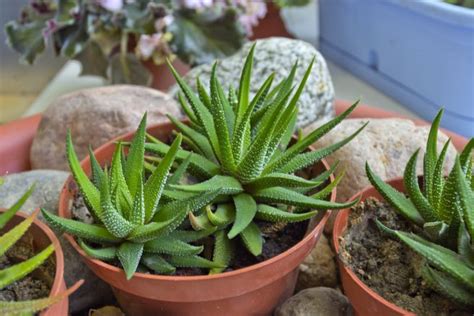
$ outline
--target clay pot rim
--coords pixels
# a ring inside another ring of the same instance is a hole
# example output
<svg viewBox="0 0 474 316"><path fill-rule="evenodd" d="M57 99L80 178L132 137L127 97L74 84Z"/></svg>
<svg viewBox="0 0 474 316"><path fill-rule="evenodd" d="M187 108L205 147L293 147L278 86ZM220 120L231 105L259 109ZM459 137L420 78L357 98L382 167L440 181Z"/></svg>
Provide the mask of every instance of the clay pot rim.
<svg viewBox="0 0 474 316"><path fill-rule="evenodd" d="M374 300L388 307L394 311L403 315L415 315L415 314L400 307L384 298L373 290L358 278L356 274L339 258L340 245L339 238L341 238L343 233L347 230L347 225L341 228L339 233L338 230L342 225L342 221L349 216L351 208L345 208L347 209L340 210L336 216L334 223L332 234L332 241L335 251L337 259L340 263L339 265L355 284L362 289ZM376 189L371 184L352 196L349 201L353 201L359 197L367 196L361 200L361 202L365 201L369 197L373 197L373 194L369 194L367 193ZM400 183L403 185L403 177L397 177L384 181L393 186Z"/></svg>
<svg viewBox="0 0 474 316"><path fill-rule="evenodd" d="M212 275L175 276L148 274L137 272L132 277L149 280L175 281L182 282L191 282L207 280L212 280L229 278L260 269L279 261L295 252L306 244L311 238L315 238L317 231L324 227L332 211L328 210L324 215L304 237L300 241L290 248L274 257L259 263L235 270ZM84 259L89 261L103 269L110 270L116 273L124 273L123 269L112 265L97 259L92 258L87 255L77 243L74 237L66 233L64 235L70 243L75 249ZM60 194L59 202L58 215L65 218L70 218L70 211L64 191L68 191L68 186L73 181L73 177L71 173L64 184ZM130 138L134 135L135 131L131 131L115 138L98 147L93 153L96 154L120 140ZM150 129L156 129L164 125L170 125L174 126L170 121L147 125L147 131ZM336 202L336 187L331 192L330 202ZM327 171L330 167L324 158L317 163L321 163ZM80 165L84 170L84 165L90 161L88 156L81 161ZM334 176L330 175L330 182L334 181ZM314 146L310 146L310 150L314 150ZM63 205L67 206L67 209L62 208ZM188 120L182 120L183 123Z"/></svg>
<svg viewBox="0 0 474 316"><path fill-rule="evenodd" d="M53 297L61 293L63 289L64 267L64 257L62 249L59 240L51 229L37 218L35 218L32 224L38 227L42 232L49 240L54 247L55 261L55 273L54 280L50 292L49 297ZM23 220L31 215L18 211L13 217L19 217ZM7 209L3 208L0 208L0 213L2 213ZM43 313L49 311L46 309L39 313L43 316ZM51 306L61 303L59 302Z"/></svg>

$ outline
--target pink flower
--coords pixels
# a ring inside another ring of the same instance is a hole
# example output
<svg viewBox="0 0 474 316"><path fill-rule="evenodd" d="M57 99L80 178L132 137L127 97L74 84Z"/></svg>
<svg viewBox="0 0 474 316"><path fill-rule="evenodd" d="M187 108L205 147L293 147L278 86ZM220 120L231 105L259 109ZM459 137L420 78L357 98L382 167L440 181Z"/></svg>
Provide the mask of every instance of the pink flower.
<svg viewBox="0 0 474 316"><path fill-rule="evenodd" d="M98 0L99 4L104 8L108 10L113 12L121 10L123 6L123 0Z"/></svg>
<svg viewBox="0 0 474 316"><path fill-rule="evenodd" d="M250 37L253 33L252 30L254 26L258 25L258 21L264 17L267 12L267 8L265 2L262 0L235 0L236 5L240 5L245 9L245 13L239 17L239 21L243 26L247 33Z"/></svg>
<svg viewBox="0 0 474 316"><path fill-rule="evenodd" d="M157 33L150 35L145 35L147 34L140 35L140 38L137 45L137 54L143 59L149 59L153 54L157 46L159 45L161 37L161 35L162 34Z"/></svg>

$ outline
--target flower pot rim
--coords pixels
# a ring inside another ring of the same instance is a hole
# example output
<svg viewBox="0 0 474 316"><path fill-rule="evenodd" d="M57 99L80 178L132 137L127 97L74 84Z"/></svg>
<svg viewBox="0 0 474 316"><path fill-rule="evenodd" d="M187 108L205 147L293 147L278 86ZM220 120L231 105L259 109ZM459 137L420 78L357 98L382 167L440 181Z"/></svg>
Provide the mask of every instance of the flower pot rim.
<svg viewBox="0 0 474 316"><path fill-rule="evenodd" d="M307 234L297 243L285 251L269 259L246 267L231 271L210 275L174 276L170 275L148 274L139 272L135 272L132 279L137 278L152 280L187 282L222 279L229 278L253 271L261 269L290 255L307 243L311 238L315 238L315 233L323 227L324 227L331 213L329 209ZM74 248L83 258L104 269L110 270L116 273L124 273L123 269L94 258L89 257L77 243L74 237L66 233L64 235ZM60 195L58 212L59 216L66 218L70 217L70 208L65 209L61 206L68 206L67 199L67 194L63 193L68 190L69 184L73 181L73 177L71 173L64 184ZM115 138L98 147L94 152L95 155L120 140L131 138L136 131L131 131ZM152 124L147 126L147 130L152 129L157 129L161 126L168 125L174 126L170 121ZM336 201L336 187L331 192L330 199L331 203ZM82 160L80 164L82 169L90 161L88 156ZM330 169L328 164L323 158L319 162L326 170ZM330 175L330 182L334 181L334 176ZM181 122L188 122L186 119ZM313 150L313 146L309 146Z"/></svg>
<svg viewBox="0 0 474 316"><path fill-rule="evenodd" d="M341 248L339 240L347 229L347 224L343 227L342 221L349 217L351 208L345 208L347 209L340 210L336 216L334 223L332 234L332 241L335 251L337 259L341 264L339 265L355 284L366 292L373 300L377 301L393 310L393 311L402 315L415 315L415 314L400 307L384 298L373 290L362 281L360 279L339 257L340 248ZM362 196L361 202L365 201L368 197L373 197L373 194L369 194L370 191L376 191L375 186L369 185L364 188L352 196L349 201L352 201ZM388 184L392 185L399 184L403 184L403 177L397 177L384 181Z"/></svg>
<svg viewBox="0 0 474 316"><path fill-rule="evenodd" d="M37 218L33 220L32 226L38 227L41 231L47 238L54 247L55 263L55 274L53 283L51 287L49 297L53 297L59 294L65 290L64 275L64 255L59 240L56 236L54 232L44 223ZM48 314L49 309L55 306L60 304L66 300L68 300L67 297L53 305L48 308L41 311L40 315ZM20 211L13 216L18 217L23 220L29 217L31 215ZM0 208L0 213L3 213L7 208Z"/></svg>

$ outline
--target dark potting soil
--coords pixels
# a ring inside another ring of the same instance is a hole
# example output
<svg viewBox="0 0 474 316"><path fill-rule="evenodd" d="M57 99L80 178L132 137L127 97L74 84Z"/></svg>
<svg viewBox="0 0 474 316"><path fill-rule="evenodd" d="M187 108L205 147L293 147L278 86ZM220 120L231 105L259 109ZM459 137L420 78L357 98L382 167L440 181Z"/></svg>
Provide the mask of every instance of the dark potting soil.
<svg viewBox="0 0 474 316"><path fill-rule="evenodd" d="M52 285L54 281L55 271L55 263L51 256L39 267L27 276L0 290L0 301L21 301L30 300L48 297L50 293ZM26 260L32 257L40 251L33 245L33 235L27 232L19 241L2 256L0 258L0 270L7 268Z"/></svg>
<svg viewBox="0 0 474 316"><path fill-rule="evenodd" d="M244 246L240 240L236 243L235 254L234 258L226 271L231 271L246 267L269 259L278 255L287 250L302 240L306 232L309 221L285 224L281 223L269 223L262 221L256 221L256 222L263 234L264 240L262 254L257 257L253 256ZM74 196L71 208L71 212L74 218L83 221L92 222L92 218L88 212L82 197L77 192ZM174 275L188 276L195 275L204 275L208 273L208 269L190 268L178 268ZM144 273L151 272L143 266L139 266L139 271ZM108 262L114 265L120 267L120 263L117 261L115 262ZM209 260L212 254L209 252L204 254ZM206 245L210 243L212 246L212 241L204 242Z"/></svg>
<svg viewBox="0 0 474 316"><path fill-rule="evenodd" d="M457 308L455 304L430 289L421 276L421 269L425 263L423 258L400 242L391 238L380 232L375 223L376 218L388 227L399 230L416 232L414 226L395 212L389 204L373 199L368 199L352 209L348 223L348 228L345 235L341 239L341 251L338 255L366 285L383 297L396 305L419 315L473 315L474 310L467 311Z"/></svg>

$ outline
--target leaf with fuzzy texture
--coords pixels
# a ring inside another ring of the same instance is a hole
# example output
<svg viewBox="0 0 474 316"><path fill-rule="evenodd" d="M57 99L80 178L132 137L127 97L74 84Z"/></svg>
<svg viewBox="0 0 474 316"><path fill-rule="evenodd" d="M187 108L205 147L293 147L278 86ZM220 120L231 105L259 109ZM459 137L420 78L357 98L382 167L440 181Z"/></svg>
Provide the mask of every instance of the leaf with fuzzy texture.
<svg viewBox="0 0 474 316"><path fill-rule="evenodd" d="M434 171L431 187L431 198L430 203L433 207L433 211L435 212L436 216L439 212L439 203L441 196L442 191L444 184L444 177L443 173L444 169L444 163L448 148L449 148L450 140L448 140L445 144L439 156L435 166Z"/></svg>
<svg viewBox="0 0 474 316"><path fill-rule="evenodd" d="M80 246L84 251L87 255L93 258L98 259L102 261L110 261L116 259L117 247L94 248L91 247L81 240L78 241L80 242L78 242Z"/></svg>
<svg viewBox="0 0 474 316"><path fill-rule="evenodd" d="M0 231L9 221L19 210L30 196L35 189L35 185L32 185L12 206L2 213L0 213Z"/></svg>
<svg viewBox="0 0 474 316"><path fill-rule="evenodd" d="M206 207L206 213L207 217L211 223L213 225L219 227L223 227L231 223L235 220L236 213L235 206L232 204L227 203L223 204L218 204L215 212L212 212L211 208L210 207Z"/></svg>
<svg viewBox="0 0 474 316"><path fill-rule="evenodd" d="M284 187L288 188L299 187L303 188L307 187L311 187L313 188L322 183L310 180L307 180L301 177L292 174L280 173L273 173L260 177L245 185L246 189L253 191L256 191L272 187Z"/></svg>
<svg viewBox="0 0 474 316"><path fill-rule="evenodd" d="M403 216L412 222L418 225L423 225L424 221L420 214L412 202L401 193L385 182L372 171L368 163L366 163L366 173L370 182L377 190L381 194L385 200L389 203Z"/></svg>
<svg viewBox="0 0 474 316"><path fill-rule="evenodd" d="M169 234L169 236L180 240L188 243L189 242L194 242L204 238L211 235L215 232L217 228L216 227L212 227L212 228L205 230L196 231L192 230L176 230Z"/></svg>
<svg viewBox="0 0 474 316"><path fill-rule="evenodd" d="M144 254L142 258L142 263L148 268L156 273L161 274L173 274L176 270L176 268L170 264L162 257L158 255L152 254Z"/></svg>
<svg viewBox="0 0 474 316"><path fill-rule="evenodd" d="M213 190L216 188L220 189L222 194L237 194L243 191L243 189L239 181L234 178L235 177L217 175L206 181L200 183L188 185L170 185L171 188L187 192L203 192Z"/></svg>
<svg viewBox="0 0 474 316"><path fill-rule="evenodd" d="M440 110L435 118L432 123L428 137L424 159L424 188L425 194L428 200L432 200L433 181L435 180L434 173L437 161L437 150L438 134L438 130L440 122L443 112L443 110ZM422 213L424 212L422 209L421 214L422 216L426 215Z"/></svg>
<svg viewBox="0 0 474 316"><path fill-rule="evenodd" d="M281 209L264 204L259 204L257 208L256 218L267 221L272 222L287 222L285 223L303 221L311 218L319 212L317 211L312 211L304 213L293 213L281 210Z"/></svg>
<svg viewBox="0 0 474 316"><path fill-rule="evenodd" d="M80 238L94 242L99 243L118 243L121 239L114 236L105 228L101 226L90 224L83 223L75 220L60 217L53 214L41 208L41 213L48 223L50 225L58 230L63 231Z"/></svg>
<svg viewBox="0 0 474 316"><path fill-rule="evenodd" d="M38 267L43 264L46 260L54 251L54 245L50 245L31 258L9 267L2 270L0 270L0 290L7 286L23 278Z"/></svg>
<svg viewBox="0 0 474 316"><path fill-rule="evenodd" d="M242 118L249 104L250 83L251 79L251 73L253 65L253 57L255 49L256 44L253 44L249 51L245 61L240 80L239 88L238 93L238 100L239 100L236 111L237 117L237 123Z"/></svg>
<svg viewBox="0 0 474 316"><path fill-rule="evenodd" d="M213 255L213 261L223 266L222 268L216 268L210 269L209 274L217 274L223 272L230 263L234 255L234 247L233 243L227 236L225 230L220 230L215 233L215 239Z"/></svg>
<svg viewBox="0 0 474 316"><path fill-rule="evenodd" d="M456 184L458 175L461 176L456 168L453 168L447 178L442 190L441 195L439 206L439 210L438 214L439 218L452 227L451 223L455 218L458 214L459 210L458 205L458 201L459 197L457 191L458 189ZM462 175L462 169L461 172Z"/></svg>
<svg viewBox="0 0 474 316"><path fill-rule="evenodd" d="M144 247L144 251L148 253L163 254L178 256L183 256L196 255L202 252L204 246L197 246L191 245L181 240L174 238L171 236L163 236L158 238L151 240L145 243Z"/></svg>
<svg viewBox="0 0 474 316"><path fill-rule="evenodd" d="M319 191L310 196L317 199L323 199L330 195L332 192L338 185L343 178L345 174L345 172L343 171L331 182L325 187Z"/></svg>
<svg viewBox="0 0 474 316"><path fill-rule="evenodd" d="M4 234L0 236L0 256L2 256L24 235L31 225L36 217L39 211L35 211L31 215L11 229Z"/></svg>
<svg viewBox="0 0 474 316"><path fill-rule="evenodd" d="M100 187L100 179L102 179L104 175L103 171L101 167L94 154L91 146L90 145L88 149L89 151L89 156L91 167L91 176L93 184L99 189Z"/></svg>
<svg viewBox="0 0 474 316"><path fill-rule="evenodd" d="M253 220L257 211L257 205L255 201L251 195L244 193L240 193L240 194L233 196L235 207L236 217L235 215L235 220L231 229L227 235L229 239L232 239L242 232Z"/></svg>
<svg viewBox="0 0 474 316"><path fill-rule="evenodd" d="M172 265L176 267L185 267L206 268L210 268L208 269L217 268L223 268L223 265L219 263L213 262L202 257L198 256L173 256L167 259L167 261Z"/></svg>
<svg viewBox="0 0 474 316"><path fill-rule="evenodd" d="M181 136L179 133L178 135L170 147L169 151L167 152L158 166L154 171L145 184L144 188L145 204L145 222L149 222L156 212L157 207L161 197L161 195L166 184L169 173L181 144Z"/></svg>
<svg viewBox="0 0 474 316"><path fill-rule="evenodd" d="M247 250L255 256L259 256L262 252L263 246L263 238L260 230L257 225L253 221L239 234Z"/></svg>
<svg viewBox="0 0 474 316"><path fill-rule="evenodd" d="M464 148L460 156L460 160L461 166L462 166L464 170L468 162L472 157L472 153L474 149L474 138L471 138L468 143Z"/></svg>
<svg viewBox="0 0 474 316"><path fill-rule="evenodd" d="M455 187L457 192L459 196L459 206L461 210L463 218L469 233L471 240L471 242L474 241L474 191L470 188L464 175L461 168L460 159L456 158L455 164L452 173L456 184Z"/></svg>
<svg viewBox="0 0 474 316"><path fill-rule="evenodd" d="M144 244L139 243L127 242L123 242L119 247L117 251L117 256L124 270L127 280L130 280L135 272L141 259L143 252Z"/></svg>
<svg viewBox="0 0 474 316"><path fill-rule="evenodd" d="M128 154L124 171L126 181L131 195L135 196L138 186L138 182L142 178L142 174L144 157L145 148L144 148L147 118L147 114L145 113L134 136L130 146Z"/></svg>
<svg viewBox="0 0 474 316"><path fill-rule="evenodd" d="M143 225L145 222L145 204L144 187L142 179L141 178L138 184L138 190L137 190L135 198L134 198L132 211L130 217L130 223L133 225Z"/></svg>
<svg viewBox="0 0 474 316"><path fill-rule="evenodd" d="M152 240L169 233L175 229L183 221L186 214L186 210L178 210L174 216L166 220L155 222L151 222L147 224L134 228L131 233L127 237L127 239L133 242L138 243L144 243L150 240Z"/></svg>

